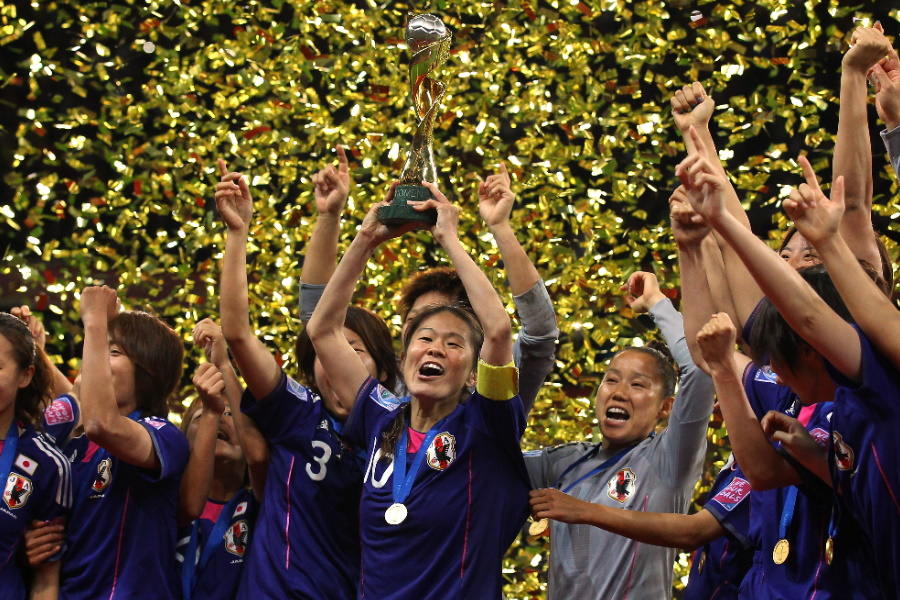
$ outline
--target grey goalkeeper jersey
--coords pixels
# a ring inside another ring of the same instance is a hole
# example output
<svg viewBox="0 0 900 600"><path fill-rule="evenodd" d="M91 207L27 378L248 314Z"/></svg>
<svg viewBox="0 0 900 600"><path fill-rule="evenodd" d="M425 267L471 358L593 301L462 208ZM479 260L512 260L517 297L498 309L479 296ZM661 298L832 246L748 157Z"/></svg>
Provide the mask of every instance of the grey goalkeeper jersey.
<svg viewBox="0 0 900 600"><path fill-rule="evenodd" d="M679 367L681 380L667 428L654 437L645 440L609 468L578 483L568 493L582 500L627 510L669 513L687 511L695 484L701 474L705 455L707 426L713 407L714 388L711 379L692 362L686 343L682 317L667 299L656 304L649 313L660 329ZM572 525L551 521L551 547L549 571L549 600L631 600L671 598L675 550L636 542L588 525ZM536 488L551 487L569 466L598 446L594 443L574 443L525 454L532 485ZM563 490L616 453L602 450L567 473L559 485Z"/></svg>

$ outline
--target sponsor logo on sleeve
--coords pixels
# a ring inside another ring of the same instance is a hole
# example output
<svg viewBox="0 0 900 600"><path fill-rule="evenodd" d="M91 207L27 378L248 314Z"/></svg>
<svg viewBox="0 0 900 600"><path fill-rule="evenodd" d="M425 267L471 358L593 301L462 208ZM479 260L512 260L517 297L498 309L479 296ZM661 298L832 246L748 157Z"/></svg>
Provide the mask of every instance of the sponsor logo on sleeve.
<svg viewBox="0 0 900 600"><path fill-rule="evenodd" d="M625 468L618 471L608 482L608 496L612 499L618 502L623 503L632 495L635 489L636 477L633 471L629 468Z"/></svg>
<svg viewBox="0 0 900 600"><path fill-rule="evenodd" d="M733 509L750 494L751 488L749 483L744 479L736 477L712 499L723 507L729 513Z"/></svg>
<svg viewBox="0 0 900 600"><path fill-rule="evenodd" d="M403 403L392 393L381 385L377 385L372 395L373 400L379 405L389 411L397 410Z"/></svg>
<svg viewBox="0 0 900 600"><path fill-rule="evenodd" d="M142 420L155 429L158 430L168 424L166 420L155 417L149 417Z"/></svg>
<svg viewBox="0 0 900 600"><path fill-rule="evenodd" d="M74 421L74 410L69 399L64 397L54 399L51 404L44 412L44 416L45 420L48 425L56 425Z"/></svg>
<svg viewBox="0 0 900 600"><path fill-rule="evenodd" d="M447 432L443 432L436 435L426 452L426 459L428 464L431 468L439 471L443 471L451 465L456 458L455 441L455 437Z"/></svg>
<svg viewBox="0 0 900 600"><path fill-rule="evenodd" d="M819 427L817 427L810 431L810 433L814 440L822 447L827 448L830 436L827 431Z"/></svg>
<svg viewBox="0 0 900 600"><path fill-rule="evenodd" d="M7 479L3 495L4 502L11 509L18 509L25 505L33 489L31 480L23 476L16 473L10 473Z"/></svg>
<svg viewBox="0 0 900 600"><path fill-rule="evenodd" d="M757 370L754 376L755 381L770 383L776 384L776 373L772 370L770 366L766 365L761 368Z"/></svg>
<svg viewBox="0 0 900 600"><path fill-rule="evenodd" d="M23 454L18 454L14 464L16 468L21 470L28 475L33 475L35 472L38 465L36 461Z"/></svg>

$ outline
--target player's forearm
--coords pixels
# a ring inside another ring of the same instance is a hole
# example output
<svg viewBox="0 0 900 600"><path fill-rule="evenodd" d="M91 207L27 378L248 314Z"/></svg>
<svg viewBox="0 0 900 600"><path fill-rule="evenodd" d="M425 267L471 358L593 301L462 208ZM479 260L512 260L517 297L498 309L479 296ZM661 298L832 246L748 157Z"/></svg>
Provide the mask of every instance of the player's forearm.
<svg viewBox="0 0 900 600"><path fill-rule="evenodd" d="M321 214L317 217L305 254L301 278L304 283L313 284L327 284L337 267L337 253L341 221L339 215Z"/></svg>
<svg viewBox="0 0 900 600"><path fill-rule="evenodd" d="M867 84L865 74L855 69L844 66L841 78L838 132L835 145L832 167L833 181L843 175L845 188L845 203L847 212L871 210L873 181L872 174L872 160L867 117Z"/></svg>
<svg viewBox="0 0 900 600"><path fill-rule="evenodd" d="M704 270L705 256L704 242L690 246L679 247L678 254L681 282L682 302L685 336L691 356L698 367L708 372L705 362L697 344L697 335L710 316L716 312L716 308L713 303L707 276Z"/></svg>
<svg viewBox="0 0 900 600"><path fill-rule="evenodd" d="M361 233L352 241L327 285L312 317L307 325L307 333L314 342L325 335L343 335L342 331L346 313L356 286L376 248L377 244Z"/></svg>
<svg viewBox="0 0 900 600"><path fill-rule="evenodd" d="M652 513L613 508L592 503L588 518L588 524L639 542L665 547L693 550L712 540L725 534L725 530L716 522L718 528L711 533L702 530L697 527L696 516L676 513Z"/></svg>
<svg viewBox="0 0 900 600"><path fill-rule="evenodd" d="M234 353L235 345L246 345L250 338L255 338L251 329L249 319L249 296L247 278L246 246L248 242L249 234L247 230L228 230L222 270L220 296L220 305L222 333Z"/></svg>
<svg viewBox="0 0 900 600"><path fill-rule="evenodd" d="M189 460L180 484L178 507L178 521L180 526L186 525L196 519L201 515L209 496L214 471L215 447L222 415L209 412L205 411L197 418L198 426L191 447Z"/></svg>
<svg viewBox="0 0 900 600"><path fill-rule="evenodd" d="M540 276L537 270L517 239L509 223L505 223L489 228L497 244L508 277L511 294L518 296L524 294L540 280Z"/></svg>

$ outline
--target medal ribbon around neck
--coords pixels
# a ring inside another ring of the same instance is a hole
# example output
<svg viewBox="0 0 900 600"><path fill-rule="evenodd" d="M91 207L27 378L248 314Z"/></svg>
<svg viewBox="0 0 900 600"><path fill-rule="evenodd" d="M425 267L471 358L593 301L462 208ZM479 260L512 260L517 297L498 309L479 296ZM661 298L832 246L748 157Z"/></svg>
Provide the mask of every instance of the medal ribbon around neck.
<svg viewBox="0 0 900 600"><path fill-rule="evenodd" d="M199 559L197 559L197 551L199 544L199 518L194 521L191 526L191 536L184 557L182 576L183 595L185 600L190 600L196 580L196 572L204 569L218 546L218 541L222 539L229 525L241 495L238 491L232 499L224 505L208 537L204 542Z"/></svg>
<svg viewBox="0 0 900 600"><path fill-rule="evenodd" d="M410 493L418 471L432 442L442 427L447 418L446 416L430 428L416 453L408 473L406 467L409 422L407 422L400 435L395 452L394 460L395 468L393 476L393 497L394 503L388 510L402 507L403 516L395 525L405 519L405 510L404 503Z"/></svg>
<svg viewBox="0 0 900 600"><path fill-rule="evenodd" d="M787 540L787 531L792 521L795 507L798 490L797 486L791 486L787 488L787 493L781 515L779 526L779 540L776 545L775 554L773 554L773 559L776 564L781 564L787 560L790 546ZM778 552L780 547L785 551L783 555Z"/></svg>
<svg viewBox="0 0 900 600"><path fill-rule="evenodd" d="M2 453L0 456L0 474L3 477L4 485L11 472L12 465L17 451L17 447L19 439L18 425L14 417L8 431Z"/></svg>
<svg viewBox="0 0 900 600"><path fill-rule="evenodd" d="M593 469L564 488L562 493L567 493L579 483L586 479L595 475L601 473L622 459L644 440L641 440L621 450L598 466ZM558 489L565 476L584 462L593 458L599 453L602 448L600 443L592 450L567 467L554 484L553 487ZM646 439L653 438L656 432L652 432Z"/></svg>

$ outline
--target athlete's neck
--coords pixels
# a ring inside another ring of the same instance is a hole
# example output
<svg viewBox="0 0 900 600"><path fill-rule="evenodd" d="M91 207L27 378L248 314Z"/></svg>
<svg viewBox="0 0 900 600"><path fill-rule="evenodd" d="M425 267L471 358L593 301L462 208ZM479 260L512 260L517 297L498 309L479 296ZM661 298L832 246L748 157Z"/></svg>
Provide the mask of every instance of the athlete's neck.
<svg viewBox="0 0 900 600"><path fill-rule="evenodd" d="M452 412L459 403L458 398L451 398L438 401L422 401L415 397L411 397L411 403L410 426L415 430L421 432L427 432L437 423Z"/></svg>
<svg viewBox="0 0 900 600"><path fill-rule="evenodd" d="M237 470L233 461L229 461L227 466L223 465L224 468L220 468L219 463L221 461L216 461L216 467L214 471L214 475L210 485L209 498L216 501L223 502L227 502L233 498L243 485L244 478L243 473Z"/></svg>

